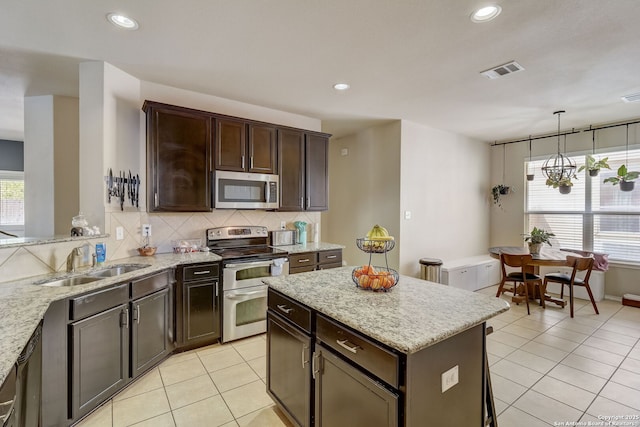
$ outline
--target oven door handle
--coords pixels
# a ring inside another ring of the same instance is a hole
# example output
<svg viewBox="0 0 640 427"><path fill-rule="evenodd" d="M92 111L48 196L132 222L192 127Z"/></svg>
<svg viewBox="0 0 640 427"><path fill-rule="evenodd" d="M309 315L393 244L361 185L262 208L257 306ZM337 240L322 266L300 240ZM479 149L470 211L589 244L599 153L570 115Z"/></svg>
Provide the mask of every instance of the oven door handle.
<svg viewBox="0 0 640 427"><path fill-rule="evenodd" d="M241 293L237 292L230 293L225 296L228 299L233 300L237 300L246 299L253 296L261 294L266 297L268 291L264 290L257 290L259 291L254 291Z"/></svg>
<svg viewBox="0 0 640 427"><path fill-rule="evenodd" d="M239 270L244 269L256 267L264 267L273 265L273 260L269 260L265 261L261 261L241 263L233 263L225 264L224 267L225 269L229 268L231 269L235 269Z"/></svg>

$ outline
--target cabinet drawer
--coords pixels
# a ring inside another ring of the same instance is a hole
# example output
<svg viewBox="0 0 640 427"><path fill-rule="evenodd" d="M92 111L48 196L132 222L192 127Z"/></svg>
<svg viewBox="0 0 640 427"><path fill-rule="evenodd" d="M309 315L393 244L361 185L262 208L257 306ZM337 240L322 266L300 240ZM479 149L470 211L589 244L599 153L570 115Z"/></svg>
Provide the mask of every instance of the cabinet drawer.
<svg viewBox="0 0 640 427"><path fill-rule="evenodd" d="M328 251L322 251L318 252L318 264L337 264L341 265L342 261L342 250L330 250Z"/></svg>
<svg viewBox="0 0 640 427"><path fill-rule="evenodd" d="M293 300L269 288L268 295L268 308L283 317L289 320L296 325L309 333L311 332L311 311L307 308Z"/></svg>
<svg viewBox="0 0 640 427"><path fill-rule="evenodd" d="M146 277L132 281L132 285L131 294L133 299L148 295L167 286L172 281L168 270Z"/></svg>
<svg viewBox="0 0 640 427"><path fill-rule="evenodd" d="M219 264L197 264L195 265L185 266L183 269L183 280L186 281L195 280L199 280L219 277Z"/></svg>
<svg viewBox="0 0 640 427"><path fill-rule="evenodd" d="M317 252L304 252L306 253L290 254L289 256L290 268L304 267L309 266L315 266L317 263Z"/></svg>
<svg viewBox="0 0 640 427"><path fill-rule="evenodd" d="M362 336L362 335L344 327L323 316L318 314L316 320L316 333L317 339L342 355L389 384L395 388L399 387L399 356Z"/></svg>
<svg viewBox="0 0 640 427"><path fill-rule="evenodd" d="M129 298L129 283L124 283L110 288L75 298L70 299L70 320L77 320L100 312L124 303L128 302Z"/></svg>
<svg viewBox="0 0 640 427"><path fill-rule="evenodd" d="M300 267L290 268L289 270L289 274L294 274L308 272L317 270L315 265L311 265L311 266Z"/></svg>
<svg viewBox="0 0 640 427"><path fill-rule="evenodd" d="M336 263L318 264L318 270L322 270L336 268L342 267L342 263L340 262Z"/></svg>

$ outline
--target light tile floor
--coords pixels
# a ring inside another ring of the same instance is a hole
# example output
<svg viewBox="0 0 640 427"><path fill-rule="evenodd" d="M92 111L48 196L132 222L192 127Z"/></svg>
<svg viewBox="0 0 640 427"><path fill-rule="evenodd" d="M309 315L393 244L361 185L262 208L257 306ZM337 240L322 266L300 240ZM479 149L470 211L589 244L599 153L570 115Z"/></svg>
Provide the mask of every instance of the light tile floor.
<svg viewBox="0 0 640 427"><path fill-rule="evenodd" d="M536 303L530 305L531 314L527 315L525 304L512 304L510 310L486 322L494 327L494 332L487 337L487 348L499 427L538 427L579 425L615 425L640 426L640 309L622 306L620 302L605 300L597 303L600 314L596 315L589 301L575 299L575 318L570 318L568 304L564 309L550 303L544 310ZM497 290L496 286L478 291L493 296ZM608 424L605 417L620 417L612 423ZM501 297L510 302L511 294L506 293Z"/></svg>
<svg viewBox="0 0 640 427"><path fill-rule="evenodd" d="M619 302L605 300L597 304L601 315L596 315L588 301L576 299L575 317L570 319L568 306L563 309L550 303L545 310L531 303L531 315L526 315L526 306L513 304L511 309L488 322L495 330L486 340L499 427L542 427L565 425L590 425L605 425L603 417L625 417L633 419L618 418L616 425L640 426L640 402L640 309L622 306ZM258 336L227 344L210 346L172 356L105 404L77 425L82 427L121 426L181 426L197 427L232 426L277 427L290 425L265 392L265 336ZM478 292L495 295L497 287L491 287ZM510 293L501 297L510 302Z"/></svg>

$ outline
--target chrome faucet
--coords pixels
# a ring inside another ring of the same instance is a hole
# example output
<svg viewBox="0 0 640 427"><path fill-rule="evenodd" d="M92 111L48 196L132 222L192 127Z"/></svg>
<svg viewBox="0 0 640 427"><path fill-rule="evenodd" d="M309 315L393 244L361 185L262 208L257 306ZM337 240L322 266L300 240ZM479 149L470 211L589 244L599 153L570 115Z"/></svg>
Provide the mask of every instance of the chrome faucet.
<svg viewBox="0 0 640 427"><path fill-rule="evenodd" d="M82 255L81 249L83 249L83 247L77 247L73 249L72 249L71 253L68 255L67 260L67 272L75 272L76 266L76 259Z"/></svg>

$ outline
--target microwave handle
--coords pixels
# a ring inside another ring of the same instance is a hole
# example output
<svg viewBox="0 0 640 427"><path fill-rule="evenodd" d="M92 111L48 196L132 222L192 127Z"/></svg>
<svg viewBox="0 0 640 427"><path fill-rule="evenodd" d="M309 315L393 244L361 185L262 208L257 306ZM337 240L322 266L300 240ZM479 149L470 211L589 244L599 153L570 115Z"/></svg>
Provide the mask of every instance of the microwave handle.
<svg viewBox="0 0 640 427"><path fill-rule="evenodd" d="M265 202L267 202L267 204L270 200L270 185L268 181L265 184Z"/></svg>

